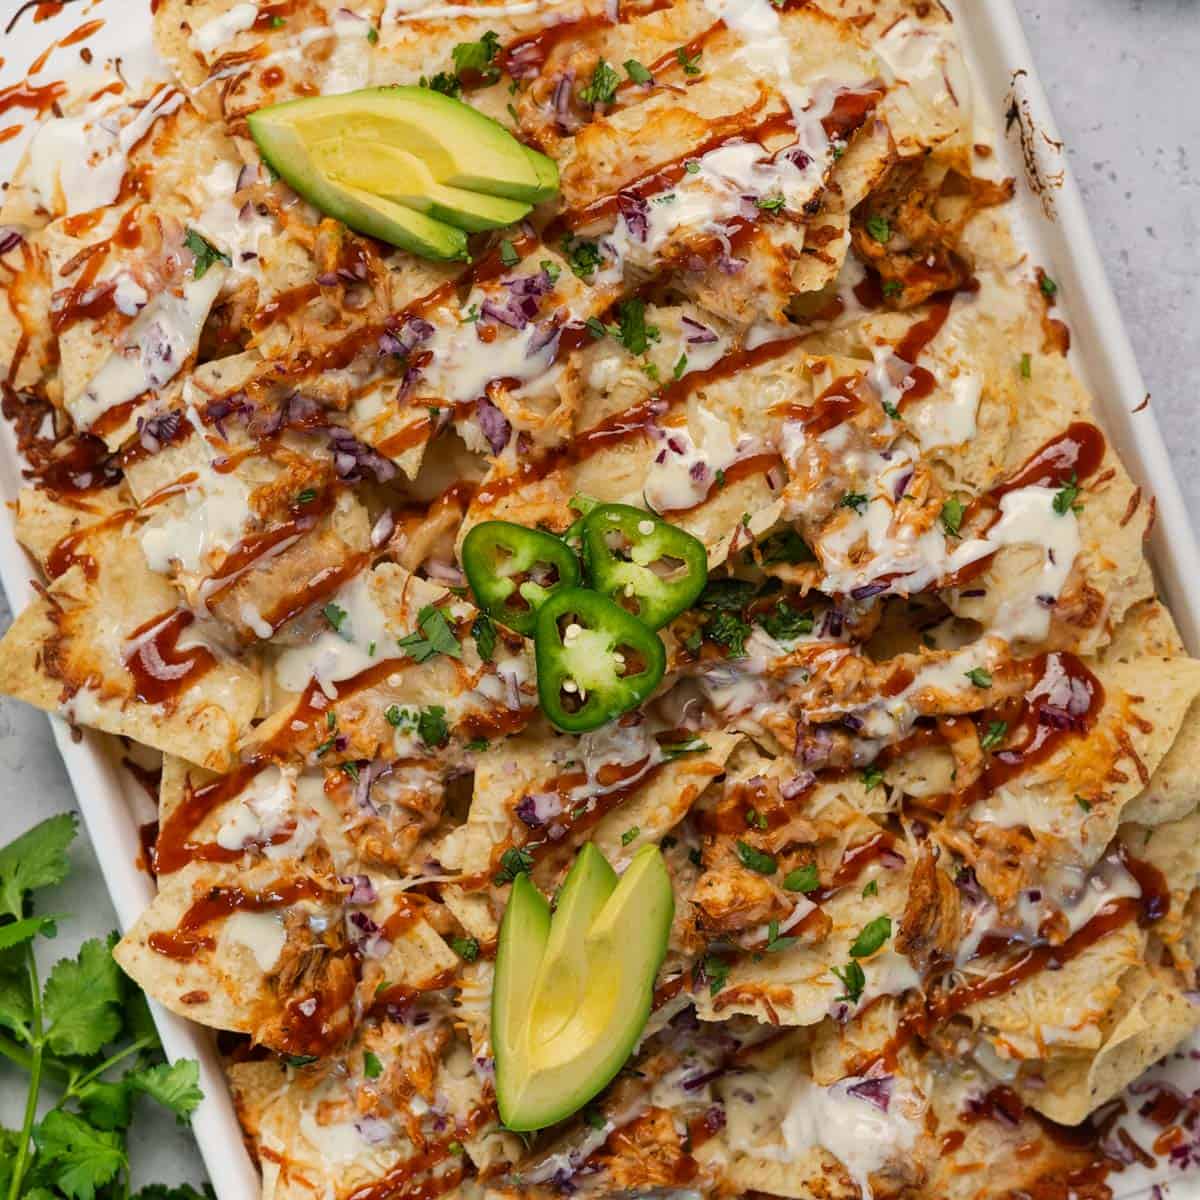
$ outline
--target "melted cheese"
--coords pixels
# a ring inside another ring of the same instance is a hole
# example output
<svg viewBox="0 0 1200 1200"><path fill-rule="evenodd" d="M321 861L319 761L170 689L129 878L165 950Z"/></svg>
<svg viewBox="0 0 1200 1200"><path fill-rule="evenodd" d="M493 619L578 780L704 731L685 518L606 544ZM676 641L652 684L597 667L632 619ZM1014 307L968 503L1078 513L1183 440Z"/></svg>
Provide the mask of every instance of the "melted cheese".
<svg viewBox="0 0 1200 1200"><path fill-rule="evenodd" d="M65 405L79 428L87 430L108 411L149 392L157 392L183 369L196 350L202 329L225 278L225 267L212 265L200 280L188 279L178 293L169 289L159 294L143 310L129 330L123 347L110 356L80 395Z"/></svg>
<svg viewBox="0 0 1200 1200"><path fill-rule="evenodd" d="M145 138L155 121L178 110L184 101L183 93L171 87L163 87L141 108L101 106L81 116L50 119L40 127L29 145L28 169L30 185L41 207L60 216L68 216L113 204L117 200L128 165L128 154Z"/></svg>
<svg viewBox="0 0 1200 1200"><path fill-rule="evenodd" d="M355 577L334 596L331 603L344 611L345 615L337 630L325 629L307 646L285 648L276 663L275 674L280 687L289 692L300 692L315 678L330 698L336 698L336 683L351 678L378 662L398 656L394 636L389 631L388 618L373 595L371 572L365 572Z"/></svg>
<svg viewBox="0 0 1200 1200"><path fill-rule="evenodd" d="M210 55L219 48L224 46L231 41L240 33L251 29L257 19L259 10L255 3L238 3L222 14L206 22L194 31L190 40L193 49L205 55Z"/></svg>
<svg viewBox="0 0 1200 1200"><path fill-rule="evenodd" d="M700 440L698 445L689 429L684 427L653 428L652 433L658 438L658 449L646 471L644 497L649 507L660 514L683 510L703 502L713 488L716 472L730 466L739 457L739 446L728 423L700 405L691 423Z"/></svg>
<svg viewBox="0 0 1200 1200"><path fill-rule="evenodd" d="M286 935L281 918L275 913L243 911L234 913L225 920L221 927L220 938L222 942L232 942L250 951L261 970L265 972L271 971L277 963L286 943Z"/></svg>
<svg viewBox="0 0 1200 1200"><path fill-rule="evenodd" d="M922 451L927 453L938 448L962 445L974 437L977 431L977 418L982 392L982 379L974 374L961 374L951 382L950 394L926 399L906 413L906 423L916 432Z"/></svg>

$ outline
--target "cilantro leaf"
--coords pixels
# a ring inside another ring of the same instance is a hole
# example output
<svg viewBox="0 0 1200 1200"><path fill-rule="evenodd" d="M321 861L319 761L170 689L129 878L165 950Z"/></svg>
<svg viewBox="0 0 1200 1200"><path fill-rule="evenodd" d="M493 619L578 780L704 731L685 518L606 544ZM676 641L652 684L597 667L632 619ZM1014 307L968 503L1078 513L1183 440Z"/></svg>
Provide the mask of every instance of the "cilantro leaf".
<svg viewBox="0 0 1200 1200"><path fill-rule="evenodd" d="M706 611L715 612L725 611L741 612L754 596L756 592L756 586L749 581L733 578L709 580L697 603L698 607Z"/></svg>
<svg viewBox="0 0 1200 1200"><path fill-rule="evenodd" d="M97 1080L86 1085L79 1094L79 1104L84 1116L91 1125L104 1130L122 1130L127 1128L132 1118L132 1095L126 1081L112 1082Z"/></svg>
<svg viewBox="0 0 1200 1200"><path fill-rule="evenodd" d="M335 603L331 602L322 609L323 616L335 632L341 633L342 627L348 615L346 610Z"/></svg>
<svg viewBox="0 0 1200 1200"><path fill-rule="evenodd" d="M856 1003L861 999L865 986L865 974L860 963L851 959L844 968L830 967L831 971L842 984L845 990L844 994L837 997L838 1002Z"/></svg>
<svg viewBox="0 0 1200 1200"><path fill-rule="evenodd" d="M814 616L811 611L799 612L781 601L766 615L759 617L759 623L772 638L782 642L794 641L800 637L812 633L814 628Z"/></svg>
<svg viewBox="0 0 1200 1200"><path fill-rule="evenodd" d="M455 937L449 939L450 948L461 958L470 964L478 960L480 950L479 941L473 937Z"/></svg>
<svg viewBox="0 0 1200 1200"><path fill-rule="evenodd" d="M449 731L445 717L445 708L441 706L432 706L421 711L417 721L417 730L418 734L425 745L434 748L444 746L449 739Z"/></svg>
<svg viewBox="0 0 1200 1200"><path fill-rule="evenodd" d="M369 1050L366 1050L363 1056L363 1066L365 1076L370 1079L377 1079L383 1074L383 1067L381 1061L376 1054Z"/></svg>
<svg viewBox="0 0 1200 1200"><path fill-rule="evenodd" d="M742 864L748 869L763 875L770 875L775 873L777 869L776 859L770 854L750 845L739 839L735 844L738 857Z"/></svg>
<svg viewBox="0 0 1200 1200"><path fill-rule="evenodd" d="M665 744L660 747L663 757L663 761L669 762L690 754L706 752L712 748L708 743L697 737L693 737L687 741L675 743Z"/></svg>
<svg viewBox="0 0 1200 1200"><path fill-rule="evenodd" d="M594 107L605 106L612 103L615 98L620 81L619 75L602 57L594 69L591 80L580 92L580 99L583 104Z"/></svg>
<svg viewBox="0 0 1200 1200"><path fill-rule="evenodd" d="M983 668L975 668L965 673L966 678L976 687L982 689L986 689L991 687L993 683L993 678L990 672Z"/></svg>
<svg viewBox="0 0 1200 1200"><path fill-rule="evenodd" d="M660 332L656 326L647 326L645 319L645 301L637 296L621 302L618 309L619 331L619 340L632 354L637 355L645 353L650 343L659 339Z"/></svg>
<svg viewBox="0 0 1200 1200"><path fill-rule="evenodd" d="M680 46L675 53L676 59L686 75L693 76L699 75L701 71L699 64L702 52L698 51L693 55L689 55L686 46Z"/></svg>
<svg viewBox="0 0 1200 1200"><path fill-rule="evenodd" d="M567 235L562 241L562 250L574 273L581 279L588 279L602 263L602 256L598 242L582 238L577 238Z"/></svg>
<svg viewBox="0 0 1200 1200"><path fill-rule="evenodd" d="M850 949L850 956L855 959L868 957L878 951L892 935L892 921L889 916L883 915L876 918L863 927Z"/></svg>
<svg viewBox="0 0 1200 1200"><path fill-rule="evenodd" d="M941 523L945 531L949 536L958 537L965 511L965 506L956 496L952 496L944 502L940 514Z"/></svg>
<svg viewBox="0 0 1200 1200"><path fill-rule="evenodd" d="M60 1109L52 1109L33 1133L43 1165L53 1167L56 1186L72 1200L94 1200L97 1189L109 1183L127 1163L119 1135L114 1132L94 1129L78 1116Z"/></svg>
<svg viewBox="0 0 1200 1200"><path fill-rule="evenodd" d="M872 239L881 244L886 244L891 240L892 234L890 223L886 217L875 215L868 219L865 227Z"/></svg>
<svg viewBox="0 0 1200 1200"><path fill-rule="evenodd" d="M60 1055L89 1055L97 1052L120 1033L122 1026L120 1006L122 1001L121 974L111 954L112 943L93 939L83 943L76 959L61 959L53 969L45 985L43 1005L47 1034L47 1043L53 1052Z"/></svg>
<svg viewBox="0 0 1200 1200"><path fill-rule="evenodd" d="M230 257L217 249L195 230L189 228L184 239L184 244L195 256L193 271L194 279L199 281L218 261L227 266L232 266Z"/></svg>
<svg viewBox="0 0 1200 1200"><path fill-rule="evenodd" d="M764 564L771 565L781 563L796 564L816 561L810 548L797 531L789 528L780 531L772 535L760 545Z"/></svg>
<svg viewBox="0 0 1200 1200"><path fill-rule="evenodd" d="M500 48L500 37L495 31L488 30L479 41L460 43L452 49L452 57L457 71L460 75L467 71L477 72L484 76L485 81L493 81L499 77L499 71L492 65Z"/></svg>
<svg viewBox="0 0 1200 1200"><path fill-rule="evenodd" d="M810 863L802 867L794 869L784 877L783 885L786 890L807 893L818 890L820 884L818 870L815 863Z"/></svg>
<svg viewBox="0 0 1200 1200"><path fill-rule="evenodd" d="M510 848L504 851L500 861L500 869L493 877L493 883L498 887L511 882L520 874L528 874L533 865L533 856L529 851L517 848Z"/></svg>
<svg viewBox="0 0 1200 1200"><path fill-rule="evenodd" d="M623 847L631 844L640 834L640 826L634 825L622 833L621 838L621 843Z"/></svg>
<svg viewBox="0 0 1200 1200"><path fill-rule="evenodd" d="M639 61L631 58L623 64L629 78L634 83L640 85L652 84L654 75Z"/></svg>
<svg viewBox="0 0 1200 1200"><path fill-rule="evenodd" d="M766 948L767 953L777 953L788 949L797 944L798 938L791 936L779 937L779 920L770 920L768 927L768 938Z"/></svg>
<svg viewBox="0 0 1200 1200"><path fill-rule="evenodd" d="M992 721L980 741L980 745L983 750L990 750L1001 744L1007 735L1008 729L1007 721Z"/></svg>
<svg viewBox="0 0 1200 1200"><path fill-rule="evenodd" d="M162 1063L143 1069L130 1072L125 1078L132 1089L146 1095L173 1113L180 1124L185 1124L203 1098L203 1094L199 1086L199 1068L195 1060L181 1060L174 1063Z"/></svg>
<svg viewBox="0 0 1200 1200"><path fill-rule="evenodd" d="M436 73L432 78L420 77L419 86L424 87L455 99L461 93L461 83L457 75L453 72L443 72Z"/></svg>
<svg viewBox="0 0 1200 1200"><path fill-rule="evenodd" d="M471 633L476 645L476 649L481 659L485 662L492 662L497 642L497 634L494 624L487 615L481 613L472 624Z"/></svg>
<svg viewBox="0 0 1200 1200"><path fill-rule="evenodd" d="M730 612L720 612L707 624L705 632L711 640L726 647L733 658L745 657L745 643L751 632L751 627L741 618Z"/></svg>
<svg viewBox="0 0 1200 1200"><path fill-rule="evenodd" d="M1060 516L1064 516L1069 512L1073 511L1077 513L1082 511L1082 506L1077 501L1080 491L1077 481L1077 477L1073 472L1069 481L1056 494L1053 501L1053 511Z"/></svg>
<svg viewBox="0 0 1200 1200"><path fill-rule="evenodd" d="M41 915L0 925L0 951L25 943L42 933L49 937L56 936L56 922L63 917L63 913L50 915Z"/></svg>
<svg viewBox="0 0 1200 1200"><path fill-rule="evenodd" d="M864 769L862 773L862 780L867 791L871 791L883 781L884 777L884 773L882 769L877 766L872 765Z"/></svg>
<svg viewBox="0 0 1200 1200"><path fill-rule="evenodd" d="M714 955L707 955L703 961L703 971L709 982L710 995L715 996L722 990L726 983L731 969L731 964L725 960Z"/></svg>
<svg viewBox="0 0 1200 1200"><path fill-rule="evenodd" d="M441 653L460 660L462 656L461 647L448 620L442 611L432 604L421 609L418 618L418 631L398 640L398 645L417 663L423 663Z"/></svg>
<svg viewBox="0 0 1200 1200"><path fill-rule="evenodd" d="M848 492L841 497L838 506L852 509L859 515L863 515L866 511L869 504L869 499L867 495L862 493Z"/></svg>
<svg viewBox="0 0 1200 1200"><path fill-rule="evenodd" d="M0 850L0 902L4 912L18 918L23 917L23 899L26 892L64 882L70 869L66 852L76 834L77 820L74 814L62 814L43 821Z"/></svg>

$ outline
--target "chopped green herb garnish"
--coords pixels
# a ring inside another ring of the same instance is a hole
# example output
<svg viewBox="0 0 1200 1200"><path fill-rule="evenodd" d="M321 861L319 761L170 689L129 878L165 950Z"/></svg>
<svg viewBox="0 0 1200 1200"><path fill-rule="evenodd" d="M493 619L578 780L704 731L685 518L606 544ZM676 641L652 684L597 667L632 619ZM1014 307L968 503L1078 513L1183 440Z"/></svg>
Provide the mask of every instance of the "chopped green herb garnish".
<svg viewBox="0 0 1200 1200"><path fill-rule="evenodd" d="M869 504L869 499L867 495L862 493L846 492L839 501L839 507L850 508L860 515L864 514Z"/></svg>
<svg viewBox="0 0 1200 1200"><path fill-rule="evenodd" d="M480 658L485 662L492 662L497 642L497 635L494 623L486 614L480 613L472 624L471 631Z"/></svg>
<svg viewBox="0 0 1200 1200"><path fill-rule="evenodd" d="M517 848L510 848L504 851L500 861L500 869L493 877L493 882L497 887L512 882L518 874L528 874L533 865L533 856L529 851Z"/></svg>
<svg viewBox="0 0 1200 1200"><path fill-rule="evenodd" d="M673 369L673 376L675 380L681 379L686 371L688 364L688 357L686 353L680 356Z"/></svg>
<svg viewBox="0 0 1200 1200"><path fill-rule="evenodd" d="M460 43L453 48L452 55L455 66L460 75L466 71L474 71L481 74L485 82L495 82L501 72L493 65L500 48L500 38L496 32L488 30L479 41Z"/></svg>
<svg viewBox="0 0 1200 1200"><path fill-rule="evenodd" d="M760 850L741 840L737 840L735 845L738 857L742 864L748 869L764 875L770 875L775 873L777 869L776 859L770 854Z"/></svg>
<svg viewBox="0 0 1200 1200"><path fill-rule="evenodd" d="M449 731L445 716L445 708L441 706L432 706L421 710L417 722L417 733L426 746L433 748L444 746L449 739Z"/></svg>
<svg viewBox="0 0 1200 1200"><path fill-rule="evenodd" d="M856 959L868 957L877 952L892 935L892 921L889 916L883 915L876 918L863 927L850 949L850 956Z"/></svg>
<svg viewBox="0 0 1200 1200"><path fill-rule="evenodd" d="M1019 368L1021 377L1027 380L1032 379L1032 356L1028 353L1024 353L1021 358Z"/></svg>
<svg viewBox="0 0 1200 1200"><path fill-rule="evenodd" d="M783 885L786 890L796 892L808 893L818 890L820 883L818 870L815 863L811 863L791 871L783 878Z"/></svg>
<svg viewBox="0 0 1200 1200"><path fill-rule="evenodd" d="M1040 288L1043 294L1047 297L1054 297L1057 293L1059 289L1055 280L1043 272L1040 279Z"/></svg>
<svg viewBox="0 0 1200 1200"><path fill-rule="evenodd" d="M512 267L517 265L521 261L520 256L511 240L507 239L503 239L500 244L500 257L503 264L507 267Z"/></svg>
<svg viewBox="0 0 1200 1200"><path fill-rule="evenodd" d="M582 279L588 279L602 263L602 256L598 242L582 238L575 238L568 235L563 239L562 250L574 273Z"/></svg>
<svg viewBox="0 0 1200 1200"><path fill-rule="evenodd" d="M810 611L801 612L780 601L772 610L758 618L758 622L771 637L781 642L790 642L813 632L815 621L814 614Z"/></svg>
<svg viewBox="0 0 1200 1200"><path fill-rule="evenodd" d="M1077 483L1077 476L1073 473L1069 481L1055 496L1053 502L1053 508L1056 514L1063 516L1072 511L1078 513L1082 511L1083 506L1077 503L1080 489Z"/></svg>
<svg viewBox="0 0 1200 1200"><path fill-rule="evenodd" d="M456 659L462 659L461 647L446 616L435 606L430 605L422 608L418 616L418 631L398 640L398 645L415 663L423 663L441 653Z"/></svg>
<svg viewBox="0 0 1200 1200"><path fill-rule="evenodd" d="M364 1052L363 1061L364 1075L370 1079L377 1079L382 1075L383 1069L381 1061L373 1052L368 1050Z"/></svg>
<svg viewBox="0 0 1200 1200"><path fill-rule="evenodd" d="M731 657L740 658L745 656L745 644L752 631L750 626L738 616L731 612L720 612L705 626L705 634L711 640L726 647Z"/></svg>
<svg viewBox="0 0 1200 1200"><path fill-rule="evenodd" d="M199 280L218 262L231 267L231 260L229 256L221 252L196 231L188 228L183 243L194 254L193 276L195 280Z"/></svg>
<svg viewBox="0 0 1200 1200"><path fill-rule="evenodd" d="M622 846L628 846L640 835L640 828L635 825L624 831L621 836L621 840Z"/></svg>
<svg viewBox="0 0 1200 1200"><path fill-rule="evenodd" d="M947 535L958 538L966 508L957 496L951 496L943 504L940 514L940 521Z"/></svg>
<svg viewBox="0 0 1200 1200"><path fill-rule="evenodd" d="M647 325L645 319L645 302L637 296L621 302L618 310L619 324L619 340L633 355L640 355L645 353L650 343L659 340L660 332L657 327Z"/></svg>
<svg viewBox="0 0 1200 1200"><path fill-rule="evenodd" d="M866 229L869 235L878 243L885 244L889 242L892 236L892 232L889 220L882 216L876 215L869 218L866 223Z"/></svg>
<svg viewBox="0 0 1200 1200"><path fill-rule="evenodd" d="M986 689L991 687L993 683L993 678L990 672L983 668L975 668L965 673L966 678L976 687L982 689Z"/></svg>
<svg viewBox="0 0 1200 1200"><path fill-rule="evenodd" d="M456 73L443 71L436 74L430 78L422 76L419 81L419 86L427 88L452 98L457 98L461 92L461 83Z"/></svg>
<svg viewBox="0 0 1200 1200"><path fill-rule="evenodd" d="M1077 804L1084 813L1090 813L1092 810L1092 803L1083 797L1076 794L1075 799Z"/></svg>
<svg viewBox="0 0 1200 1200"><path fill-rule="evenodd" d="M798 938L790 936L779 937L779 920L771 920L768 925L768 938L766 948L767 953L776 953L784 951L796 945Z"/></svg>
<svg viewBox="0 0 1200 1200"><path fill-rule="evenodd" d="M861 894L863 898L873 897L878 895L878 884L876 880L870 880L864 887Z"/></svg>
<svg viewBox="0 0 1200 1200"><path fill-rule="evenodd" d="M862 996L865 988L865 975L861 964L851 959L844 968L831 967L831 971L837 978L845 990L843 994L836 998L840 1002L858 1003Z"/></svg>
<svg viewBox="0 0 1200 1200"><path fill-rule="evenodd" d="M884 778L884 773L882 769L875 765L866 768L862 773L862 778L864 785L869 792L881 784Z"/></svg>
<svg viewBox="0 0 1200 1200"><path fill-rule="evenodd" d="M378 29L373 26L369 28L366 36L369 44L374 45L378 43L380 35Z"/></svg>
<svg viewBox="0 0 1200 1200"><path fill-rule="evenodd" d="M1003 742L1008 732L1008 725L1006 721L1001 720L990 722L985 733L980 742L981 748L986 751L991 750Z"/></svg>
<svg viewBox="0 0 1200 1200"><path fill-rule="evenodd" d="M894 297L900 295L904 290L904 284L898 280L888 280L883 282L882 287L882 292L885 297Z"/></svg>
<svg viewBox="0 0 1200 1200"><path fill-rule="evenodd" d="M630 58L624 63L624 67L630 80L636 84L645 85L653 82L653 77L651 73L640 61Z"/></svg>
<svg viewBox="0 0 1200 1200"><path fill-rule="evenodd" d="M466 962L473 963L478 959L480 950L479 941L473 937L460 937L456 936L449 939L449 943L453 951Z"/></svg>
<svg viewBox="0 0 1200 1200"><path fill-rule="evenodd" d="M901 413L899 409L894 403L885 400L881 402L886 415L892 419L900 419Z"/></svg>
<svg viewBox="0 0 1200 1200"><path fill-rule="evenodd" d="M786 201L785 197L780 195L759 198L757 202L758 208L764 211L773 212L777 212L784 208Z"/></svg>
<svg viewBox="0 0 1200 1200"><path fill-rule="evenodd" d="M703 967L704 973L709 982L710 995L715 996L722 990L726 983L731 969L730 963L714 955L707 955L703 961Z"/></svg>
<svg viewBox="0 0 1200 1200"><path fill-rule="evenodd" d="M701 74L700 61L702 52L698 51L693 55L688 54L686 46L680 46L675 53L676 59L686 75L693 76Z"/></svg>
<svg viewBox="0 0 1200 1200"><path fill-rule="evenodd" d="M309 488L300 492L296 498L297 505L306 505L314 501L317 496L317 490Z"/></svg>
<svg viewBox="0 0 1200 1200"><path fill-rule="evenodd" d="M487 738L477 738L469 741L465 744L465 748L468 752L477 753L481 753L488 750L490 743Z"/></svg>
<svg viewBox="0 0 1200 1200"><path fill-rule="evenodd" d="M692 738L687 741L660 746L664 761L673 761L681 757L691 754L707 752L711 749L710 745L699 738Z"/></svg>
<svg viewBox="0 0 1200 1200"><path fill-rule="evenodd" d="M581 90L580 99L583 104L594 107L610 105L615 98L620 79L618 74L602 57L594 69L590 83Z"/></svg>
<svg viewBox="0 0 1200 1200"><path fill-rule="evenodd" d="M347 617L347 611L334 603L331 602L324 607L322 611L325 618L335 632L341 632L341 628Z"/></svg>

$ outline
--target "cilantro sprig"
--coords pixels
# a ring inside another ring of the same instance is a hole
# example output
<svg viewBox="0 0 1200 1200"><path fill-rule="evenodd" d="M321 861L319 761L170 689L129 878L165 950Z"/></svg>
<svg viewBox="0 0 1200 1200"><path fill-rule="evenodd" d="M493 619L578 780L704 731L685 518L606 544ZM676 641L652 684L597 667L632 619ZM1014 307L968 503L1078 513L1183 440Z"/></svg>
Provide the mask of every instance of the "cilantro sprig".
<svg viewBox="0 0 1200 1200"><path fill-rule="evenodd" d="M69 873L68 850L77 830L74 815L65 814L45 820L0 850L0 1030L0 1054L29 1075L21 1130L0 1129L0 1197L36 1197L40 1200L111 1200L129 1196L129 1159L127 1144L137 1096L146 1096L174 1113L185 1124L202 1098L195 1061L165 1062L144 998L122 974L111 954L116 938L86 940L75 957L58 960L42 983L35 951L38 937L54 938L59 917L34 912L34 893L63 883ZM145 1189L144 1200L202 1200L201 1194L189 1188L173 1191L159 1187ZM47 1111L44 1093L52 1087L57 1094Z"/></svg>

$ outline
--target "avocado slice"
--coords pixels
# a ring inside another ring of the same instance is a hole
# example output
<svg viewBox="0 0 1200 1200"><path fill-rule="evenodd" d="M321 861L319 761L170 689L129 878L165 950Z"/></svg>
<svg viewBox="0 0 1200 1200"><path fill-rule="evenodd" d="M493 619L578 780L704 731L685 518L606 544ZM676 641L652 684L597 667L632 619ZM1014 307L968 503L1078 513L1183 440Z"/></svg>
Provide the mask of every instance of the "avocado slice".
<svg viewBox="0 0 1200 1200"><path fill-rule="evenodd" d="M352 229L426 258L449 260L468 259L467 237L463 230L364 190L332 181L314 164L309 145L296 127L285 122L258 121L268 110L262 110L249 118L251 132L264 158L292 189L320 210L343 222Z"/></svg>
<svg viewBox="0 0 1200 1200"><path fill-rule="evenodd" d="M582 850L567 879L547 934L528 914L539 910L527 891L542 899L531 883L514 890L501 927L492 1015L497 1097L502 1120L508 1128L521 1132L542 1129L575 1113L612 1081L631 1054L650 1016L654 979L665 955L675 905L670 878L658 847L644 846L613 888L614 873L598 850L589 845Z"/></svg>
<svg viewBox="0 0 1200 1200"><path fill-rule="evenodd" d="M304 144L336 139L373 146L386 145L406 150L424 160L437 183L532 204L545 196L549 172L502 125L463 102L424 87L394 86L331 96L300 99L261 109L249 118L252 135L261 148L281 126L290 127ZM279 164L267 158L282 173Z"/></svg>
<svg viewBox="0 0 1200 1200"><path fill-rule="evenodd" d="M477 232L509 226L525 218L531 211L530 204L440 184L436 181L425 162L412 153L394 146L333 138L314 143L311 155L318 170L342 186L354 186L411 208L469 232Z"/></svg>
<svg viewBox="0 0 1200 1200"><path fill-rule="evenodd" d="M526 153L537 175L539 187L536 197L531 199L530 203L537 204L554 198L560 189L560 174L556 161L535 150L522 146Z"/></svg>

